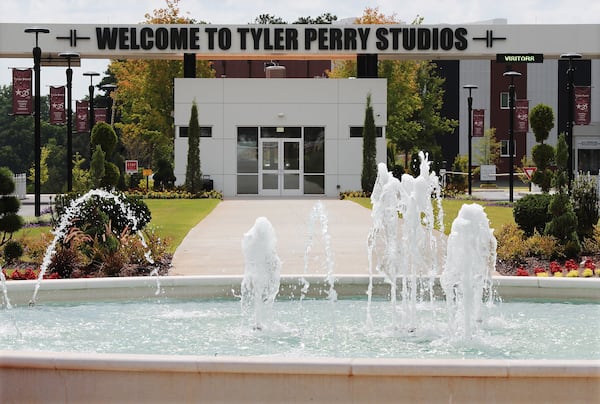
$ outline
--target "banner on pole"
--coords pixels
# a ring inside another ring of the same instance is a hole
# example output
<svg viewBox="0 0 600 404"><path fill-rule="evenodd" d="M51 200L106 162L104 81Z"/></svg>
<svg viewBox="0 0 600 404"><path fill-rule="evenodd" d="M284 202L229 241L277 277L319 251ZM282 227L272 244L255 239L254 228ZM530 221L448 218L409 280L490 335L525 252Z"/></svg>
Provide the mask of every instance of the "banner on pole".
<svg viewBox="0 0 600 404"><path fill-rule="evenodd" d="M83 133L88 132L89 128L88 121L88 111L89 101L76 101L76 129L77 133Z"/></svg>
<svg viewBox="0 0 600 404"><path fill-rule="evenodd" d="M12 68L12 76L13 80L12 85L13 109L12 113L15 115L31 115L33 111L32 82L32 69L22 69Z"/></svg>
<svg viewBox="0 0 600 404"><path fill-rule="evenodd" d="M574 123L576 125L589 125L591 120L590 116L591 106L591 87L587 86L575 86L574 89L574 96L575 100Z"/></svg>
<svg viewBox="0 0 600 404"><path fill-rule="evenodd" d="M516 100L515 109L516 124L515 125L515 133L527 133L529 129L528 121L529 107L529 100Z"/></svg>
<svg viewBox="0 0 600 404"><path fill-rule="evenodd" d="M65 105L65 86L60 86L56 87L54 86L50 86L50 123L60 125L65 124L66 120Z"/></svg>
<svg viewBox="0 0 600 404"><path fill-rule="evenodd" d="M473 131L472 133L473 137L483 137L484 135L484 124L485 110L483 109L474 109L473 111L472 109L473 118L472 116L473 121L472 123L473 127Z"/></svg>
<svg viewBox="0 0 600 404"><path fill-rule="evenodd" d="M99 122L107 122L107 109L105 108L94 108L94 120L95 120L94 124L98 123Z"/></svg>

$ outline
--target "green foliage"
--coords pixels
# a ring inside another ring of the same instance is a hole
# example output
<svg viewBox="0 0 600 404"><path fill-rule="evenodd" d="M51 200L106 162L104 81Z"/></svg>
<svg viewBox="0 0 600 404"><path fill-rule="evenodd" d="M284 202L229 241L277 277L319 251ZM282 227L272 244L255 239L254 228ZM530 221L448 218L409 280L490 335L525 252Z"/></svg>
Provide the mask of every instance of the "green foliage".
<svg viewBox="0 0 600 404"><path fill-rule="evenodd" d="M582 253L587 254L600 254L600 224L596 224L593 228L592 234L588 237L584 238L582 243Z"/></svg>
<svg viewBox="0 0 600 404"><path fill-rule="evenodd" d="M546 223L551 220L551 216L548 211L548 207L552 198L549 194L528 194L514 203L513 213L515 221L526 236L532 236L535 230L536 232L543 233Z"/></svg>
<svg viewBox="0 0 600 404"><path fill-rule="evenodd" d="M568 147L565 138L565 133L560 133L556 147L555 160L557 167L552 183L553 186L560 192L564 192L568 182Z"/></svg>
<svg viewBox="0 0 600 404"><path fill-rule="evenodd" d="M188 148L186 172L185 187L188 192L193 193L199 193L202 189L202 178L200 158L200 131L198 119L198 111L196 102L194 101L192 105L188 133Z"/></svg>
<svg viewBox="0 0 600 404"><path fill-rule="evenodd" d="M100 145L97 145L93 154L90 166L90 177L92 184L94 188L100 188L102 180L105 174L105 159L106 153L102 149Z"/></svg>
<svg viewBox="0 0 600 404"><path fill-rule="evenodd" d="M573 182L572 194L574 210L578 220L577 234L580 240L593 236L594 227L598 222L600 218L600 205L597 181L591 175L578 175Z"/></svg>
<svg viewBox="0 0 600 404"><path fill-rule="evenodd" d="M467 189L468 181L467 176L460 174L449 174L447 176L446 191L455 192L463 192ZM453 163L452 168L452 172L467 172L468 162L468 157L466 156L457 155Z"/></svg>
<svg viewBox="0 0 600 404"><path fill-rule="evenodd" d="M578 227L577 217L574 211L569 195L563 192L559 192L553 196L548 208L552 217L551 221L546 224L544 234L555 237L564 248L567 257L574 257L580 252L581 248L577 232L577 225Z"/></svg>
<svg viewBox="0 0 600 404"><path fill-rule="evenodd" d="M550 190L554 173L549 167L554 162L555 152L553 147L544 143L533 146L532 151L532 157L537 170L532 177L532 182L540 187L542 191L546 193Z"/></svg>
<svg viewBox="0 0 600 404"><path fill-rule="evenodd" d="M496 140L496 128L490 128L485 130L484 134L475 145L475 162L481 165L493 165L498 163L500 157L501 147L501 142Z"/></svg>
<svg viewBox="0 0 600 404"><path fill-rule="evenodd" d="M119 180L120 176L120 170L115 164L111 162L105 161L104 166L104 174L99 185L103 188L108 189L112 188L116 186Z"/></svg>
<svg viewBox="0 0 600 404"><path fill-rule="evenodd" d="M98 144L102 149L106 155L111 155L117 143L118 139L116 134L112 126L105 122L99 122L92 128L90 143L91 141L91 146L94 150Z"/></svg>
<svg viewBox="0 0 600 404"><path fill-rule="evenodd" d="M23 255L24 251L22 244L18 241L14 240L9 240L4 246L3 252L3 256L6 263L10 264L19 259Z"/></svg>
<svg viewBox="0 0 600 404"><path fill-rule="evenodd" d="M563 248L553 236L541 235L537 230L530 237L525 240L526 247L529 256L532 256L547 260L560 258L564 256Z"/></svg>
<svg viewBox="0 0 600 404"><path fill-rule="evenodd" d="M2 238L0 242L0 246L12 238L13 233L21 229L24 223L22 217L18 215L18 213L20 206L20 202L16 197L8 195L14 192L15 186L12 172L7 167L0 167L0 232L2 232Z"/></svg>
<svg viewBox="0 0 600 404"><path fill-rule="evenodd" d="M526 244L524 243L525 235L523 231L516 224L513 223L507 224L501 227L499 231L494 234L497 240L497 255L498 259L506 261L518 261L525 257L528 253Z"/></svg>
<svg viewBox="0 0 600 404"><path fill-rule="evenodd" d="M550 106L543 104L539 104L532 108L529 114L529 118L532 130L538 143L542 143L548 138L550 130L554 127L554 114L552 109Z"/></svg>
<svg viewBox="0 0 600 404"><path fill-rule="evenodd" d="M367 102L366 106L363 130L363 157L361 179L361 187L364 192L371 192L375 183L377 173L376 150L376 130L374 120L373 108L371 104L371 96L370 92L367 96Z"/></svg>
<svg viewBox="0 0 600 404"><path fill-rule="evenodd" d="M86 160L78 153L76 153L73 159L73 191L76 192L82 193L87 191L93 187L90 171L84 169L83 166Z"/></svg>
<svg viewBox="0 0 600 404"><path fill-rule="evenodd" d="M156 170L153 177L154 181L154 190L160 190L169 189L173 188L176 178L173 171L173 167L167 159L162 158L158 160Z"/></svg>

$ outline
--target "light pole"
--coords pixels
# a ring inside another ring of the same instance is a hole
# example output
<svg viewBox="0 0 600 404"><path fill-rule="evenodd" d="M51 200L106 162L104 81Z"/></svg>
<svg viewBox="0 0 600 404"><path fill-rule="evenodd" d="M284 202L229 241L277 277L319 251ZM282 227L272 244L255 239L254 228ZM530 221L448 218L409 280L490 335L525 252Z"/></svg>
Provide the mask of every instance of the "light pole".
<svg viewBox="0 0 600 404"><path fill-rule="evenodd" d="M568 53L564 54L561 54L560 59L568 59L567 82L568 99L567 130L568 158L568 186L569 194L571 191L571 185L573 177L573 134L574 112L574 75L575 69L572 64L573 59L581 59L583 55L575 53Z"/></svg>
<svg viewBox="0 0 600 404"><path fill-rule="evenodd" d="M111 93L115 91L118 87L116 84L108 83L110 84L105 84L100 86L101 89L106 91L106 95L110 98L111 98L111 107L110 105L111 112L110 121L110 125L114 127L115 111L115 101L116 100L111 97Z"/></svg>
<svg viewBox="0 0 600 404"><path fill-rule="evenodd" d="M479 88L477 85L468 84L463 86L463 88L468 90L469 94L467 99L468 103L468 194L472 196L472 100L472 90Z"/></svg>
<svg viewBox="0 0 600 404"><path fill-rule="evenodd" d="M34 153L35 157L34 178L34 206L35 216L38 217L41 215L41 111L40 88L40 75L41 53L41 49L38 45L38 38L40 33L46 34L50 32L50 29L35 27L24 29L25 33L35 33L35 46L32 51L33 55L35 79L34 110L34 120L35 124L34 129Z"/></svg>
<svg viewBox="0 0 600 404"><path fill-rule="evenodd" d="M94 100L94 94L93 77L101 75L98 72L89 71L82 74L90 77L90 84L88 88L89 92L89 114L90 136L92 130L95 123Z"/></svg>
<svg viewBox="0 0 600 404"><path fill-rule="evenodd" d="M67 191L72 193L72 174L73 166L72 157L73 153L72 146L72 117L73 113L72 108L72 83L73 71L71 67L71 63L72 59L77 59L80 57L79 53L71 52L63 52L59 54L59 56L67 59L68 67L66 71L67 87Z"/></svg>
<svg viewBox="0 0 600 404"><path fill-rule="evenodd" d="M515 98L515 92L514 77L520 77L522 73L515 71L508 71L504 73L503 72L503 76L510 77L509 94L509 164L509 201L512 203L514 199L514 151L514 120Z"/></svg>

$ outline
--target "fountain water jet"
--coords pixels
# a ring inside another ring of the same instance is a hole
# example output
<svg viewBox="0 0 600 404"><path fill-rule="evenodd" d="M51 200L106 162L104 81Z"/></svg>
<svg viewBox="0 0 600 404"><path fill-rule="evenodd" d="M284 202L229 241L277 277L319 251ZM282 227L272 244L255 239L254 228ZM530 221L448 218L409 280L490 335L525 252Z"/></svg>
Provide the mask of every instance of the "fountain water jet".
<svg viewBox="0 0 600 404"><path fill-rule="evenodd" d="M259 217L252 228L242 238L242 248L245 260L244 276L241 286L241 300L242 310L251 317L254 329L260 330L264 327L268 314L279 291L281 262L276 252L276 236L272 224L264 217Z"/></svg>

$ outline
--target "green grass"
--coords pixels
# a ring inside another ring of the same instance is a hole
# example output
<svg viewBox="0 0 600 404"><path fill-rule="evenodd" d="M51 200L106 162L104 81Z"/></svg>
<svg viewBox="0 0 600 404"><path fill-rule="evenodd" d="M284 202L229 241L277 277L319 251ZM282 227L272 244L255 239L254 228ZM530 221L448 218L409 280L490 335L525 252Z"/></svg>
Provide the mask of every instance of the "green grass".
<svg viewBox="0 0 600 404"><path fill-rule="evenodd" d="M147 199L146 202L152 214L151 227L156 230L159 236L170 240L170 251L174 252L188 232L214 209L220 201L216 199Z"/></svg>
<svg viewBox="0 0 600 404"><path fill-rule="evenodd" d="M466 200L450 199L442 199L442 205L444 212L444 226L446 235L450 233L452 223L457 216L459 211L463 204L468 203L478 203L483 206L490 222L490 227L494 229L499 229L505 224L514 222L512 207L508 206L498 206L489 201ZM347 198L369 209L371 209L370 198Z"/></svg>

